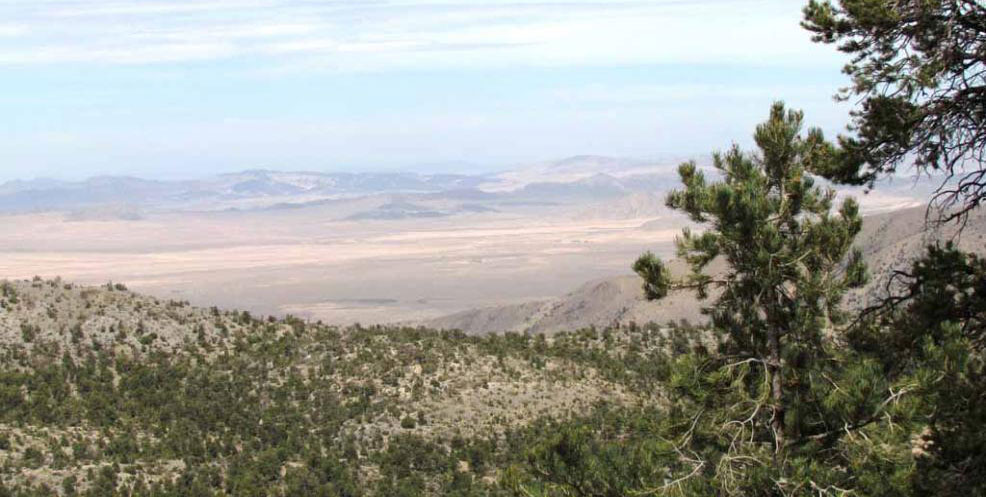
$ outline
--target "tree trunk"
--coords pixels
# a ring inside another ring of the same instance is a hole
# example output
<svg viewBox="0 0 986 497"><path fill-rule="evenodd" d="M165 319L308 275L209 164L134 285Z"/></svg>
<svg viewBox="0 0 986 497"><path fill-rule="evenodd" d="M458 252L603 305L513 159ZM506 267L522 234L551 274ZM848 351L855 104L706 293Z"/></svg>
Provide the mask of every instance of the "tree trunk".
<svg viewBox="0 0 986 497"><path fill-rule="evenodd" d="M775 329L768 329L768 361L767 368L769 375L771 392L772 410L771 428L775 439L774 461L776 466L785 447L786 442L785 433L785 408L783 398L783 378L781 364L780 342L779 331Z"/></svg>

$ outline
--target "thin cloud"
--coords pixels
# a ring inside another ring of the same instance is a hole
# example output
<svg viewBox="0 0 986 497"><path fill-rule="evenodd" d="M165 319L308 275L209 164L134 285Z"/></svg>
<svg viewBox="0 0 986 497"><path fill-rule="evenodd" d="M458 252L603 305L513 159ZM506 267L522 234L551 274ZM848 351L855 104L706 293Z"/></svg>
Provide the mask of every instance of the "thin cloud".
<svg viewBox="0 0 986 497"><path fill-rule="evenodd" d="M782 64L799 64L812 45L797 25L798 6L788 0L625 1L456 2L369 1L365 2L306 2L267 0L178 0L169 2L77 1L42 0L30 3L0 1L0 16L11 21L10 28L0 24L0 65L18 65L72 63L131 64L175 63L236 58L268 58L257 65L348 71L376 71L443 68L482 68L511 66L592 65L684 62L696 63L756 60Z"/></svg>
<svg viewBox="0 0 986 497"><path fill-rule="evenodd" d="M546 93L545 97L569 104L598 104L606 106L621 105L646 105L675 103L687 100L730 99L746 101L761 99L775 99L783 97L798 97L800 103L809 100L820 100L828 101L837 89L832 85L818 84L791 86L792 85L739 84L732 82L715 84L701 83L628 86L619 87L595 86L557 89Z"/></svg>

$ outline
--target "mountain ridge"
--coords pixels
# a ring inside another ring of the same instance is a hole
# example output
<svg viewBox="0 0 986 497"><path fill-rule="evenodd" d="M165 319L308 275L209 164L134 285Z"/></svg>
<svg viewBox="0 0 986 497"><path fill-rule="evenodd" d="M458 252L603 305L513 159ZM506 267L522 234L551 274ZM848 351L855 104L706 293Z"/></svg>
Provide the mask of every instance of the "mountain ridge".
<svg viewBox="0 0 986 497"><path fill-rule="evenodd" d="M682 321L701 323L706 320L701 311L702 304L690 292L676 291L661 301L649 302L644 299L640 279L634 275L622 275L590 281L558 298L473 309L423 321L422 325L442 329L456 329L472 334L503 332L536 333L550 333L592 327L620 326L651 322L662 323ZM926 245L935 241L956 240L963 250L986 254L986 214L980 212L972 215L958 238L955 225L941 227L936 234L929 235L925 230L925 207L916 207L893 212L867 216L856 246L861 249L872 274L887 275L892 268L899 268L918 256ZM875 279L863 289L850 292L845 302L852 307L862 307L877 299L885 283L885 279ZM673 273L680 277L687 270L681 261L674 260L670 264ZM720 262L709 267L712 273L725 269Z"/></svg>

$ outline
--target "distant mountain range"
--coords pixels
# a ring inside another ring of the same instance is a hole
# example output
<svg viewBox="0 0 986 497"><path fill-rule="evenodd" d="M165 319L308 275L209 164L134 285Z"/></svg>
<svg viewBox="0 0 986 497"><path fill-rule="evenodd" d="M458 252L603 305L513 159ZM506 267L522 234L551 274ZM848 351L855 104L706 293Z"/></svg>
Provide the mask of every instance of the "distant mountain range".
<svg viewBox="0 0 986 497"><path fill-rule="evenodd" d="M579 156L556 162L532 166L502 173L477 175L388 172L335 173L252 170L197 180L162 181L128 177L104 176L75 182L49 179L15 180L0 185L0 212L70 211L105 206L126 206L143 209L213 210L233 208L247 209L310 204L323 200L389 194L445 195L461 199L480 200L510 197L514 200L535 199L581 199L616 195L667 183L674 178L672 168L651 165L647 173L621 177L614 175L637 171L643 163L621 159L586 156Z"/></svg>
<svg viewBox="0 0 986 497"><path fill-rule="evenodd" d="M189 181L158 181L127 177L99 177L77 182L69 182L52 180L14 181L0 185L0 211L36 211L69 209L106 204L127 204L150 208L218 208L249 200L334 198L349 195L361 195L384 192L435 192L449 190L474 188L483 182L483 178L449 174L425 175L410 173L326 173L266 171L256 170L217 176L209 179Z"/></svg>
<svg viewBox="0 0 986 497"><path fill-rule="evenodd" d="M335 173L252 170L195 180L163 181L128 177L102 176L80 181L63 181L50 179L16 180L0 185L0 213L67 212L67 220L91 220L102 219L141 220L148 211L202 211L304 208L375 197L370 208L351 212L342 218L350 220L394 220L494 212L508 206L542 206L576 205L579 213L596 204L615 201L629 211L640 208L642 195L662 195L678 185L675 165L599 156L576 156L558 161L530 165L491 174L426 174L410 172L385 172ZM866 196L864 206L869 212L897 208L903 204L917 205L916 199L926 198L931 182L898 181L881 187L876 193ZM650 214L656 210L651 198L644 201ZM858 196L863 192L852 190Z"/></svg>

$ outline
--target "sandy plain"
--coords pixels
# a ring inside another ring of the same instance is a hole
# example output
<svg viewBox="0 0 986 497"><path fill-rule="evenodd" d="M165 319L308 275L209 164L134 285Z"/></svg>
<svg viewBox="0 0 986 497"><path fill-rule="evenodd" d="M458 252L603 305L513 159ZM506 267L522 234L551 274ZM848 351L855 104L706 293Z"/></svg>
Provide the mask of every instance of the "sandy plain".
<svg viewBox="0 0 986 497"><path fill-rule="evenodd" d="M139 220L72 221L61 213L0 215L0 278L57 277L85 284L122 282L132 289L165 298L187 300L197 305L245 309L256 313L293 314L332 323L378 323L420 320L472 308L554 297L592 279L627 273L634 258L646 249L669 255L681 219L669 216L608 219L525 212L468 214L438 219L341 221L326 209L310 208L279 211L243 212L194 212L153 214Z"/></svg>

